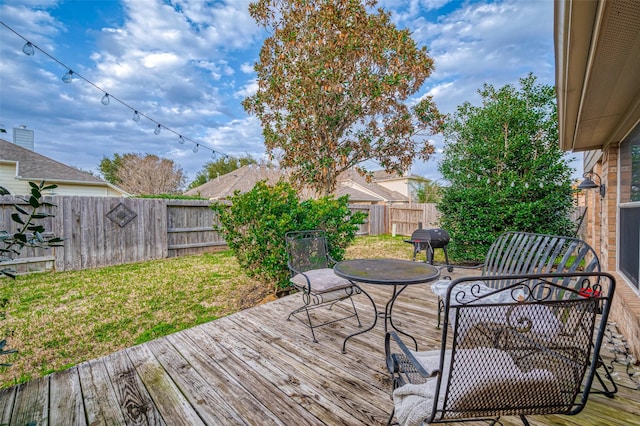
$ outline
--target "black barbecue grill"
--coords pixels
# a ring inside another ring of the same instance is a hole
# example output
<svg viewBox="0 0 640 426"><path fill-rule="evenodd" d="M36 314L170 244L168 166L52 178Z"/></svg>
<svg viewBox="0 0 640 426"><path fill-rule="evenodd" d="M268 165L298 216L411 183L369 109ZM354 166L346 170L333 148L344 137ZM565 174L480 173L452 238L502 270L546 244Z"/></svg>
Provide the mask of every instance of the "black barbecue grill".
<svg viewBox="0 0 640 426"><path fill-rule="evenodd" d="M443 250L445 256L445 260L448 272L453 272L453 267L449 263L447 251L447 246L450 240L449 234L446 230L438 228L430 229L422 229L421 224L420 224L418 229L413 232L410 240L404 240L405 242L413 244L414 248L413 255L413 259L415 262L417 254L424 250L426 257L426 262L433 264L434 258L434 250L438 248Z"/></svg>

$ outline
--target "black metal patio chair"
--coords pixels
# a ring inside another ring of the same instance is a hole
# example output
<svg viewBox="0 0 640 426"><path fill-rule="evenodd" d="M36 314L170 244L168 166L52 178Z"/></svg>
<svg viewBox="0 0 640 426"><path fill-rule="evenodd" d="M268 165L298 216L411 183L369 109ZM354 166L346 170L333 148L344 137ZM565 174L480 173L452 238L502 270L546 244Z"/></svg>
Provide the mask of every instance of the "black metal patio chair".
<svg viewBox="0 0 640 426"><path fill-rule="evenodd" d="M503 285L507 276L467 277L454 280L446 294L444 324L440 349L424 352L410 351L396 333L386 333L385 344L387 366L392 375L394 408L389 425L395 417L402 426L475 420L498 421L501 416L519 416L525 425L529 425L526 415L570 414L578 414L586 404L599 362L599 353L615 288L615 280L611 275L601 272L523 275L508 275L509 284ZM392 351L392 343L396 344L399 351ZM495 281L503 284L496 289Z"/></svg>
<svg viewBox="0 0 640 426"><path fill-rule="evenodd" d="M287 232L285 237L292 285L302 293L303 305L290 313L287 319L296 318L311 329L313 341L317 342L314 329L329 324L355 317L360 328L361 324L352 296L361 293L360 288L348 280L337 276L332 268L336 262L330 256L325 232L320 230ZM346 316L329 315L327 319L314 324L310 310L325 306L331 309L335 306L346 312ZM350 305L344 306L338 303L347 299L350 301Z"/></svg>
<svg viewBox="0 0 640 426"><path fill-rule="evenodd" d="M546 273L560 275L576 272L601 272L601 266L595 250L584 240L577 238L565 236L510 231L502 234L496 239L489 249L482 267L482 276L502 276L502 279L484 281L482 285L477 286L478 291L488 291L492 289L488 287L497 288L507 285L511 282L510 275L525 274L542 274ZM596 378L602 389L592 391L600 393L612 398L618 390L615 382L604 362L600 359L601 373L596 373ZM441 323L441 314L444 310L444 292L451 281L448 277L433 284L432 288L438 296L438 328ZM572 282L571 278L566 278L568 283Z"/></svg>

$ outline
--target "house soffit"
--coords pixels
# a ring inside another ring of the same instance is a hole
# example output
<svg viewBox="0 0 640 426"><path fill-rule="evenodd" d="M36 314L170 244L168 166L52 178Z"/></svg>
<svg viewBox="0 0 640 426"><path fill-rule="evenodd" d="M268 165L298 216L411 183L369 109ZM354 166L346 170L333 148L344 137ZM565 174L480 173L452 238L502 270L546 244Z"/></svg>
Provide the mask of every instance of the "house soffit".
<svg viewBox="0 0 640 426"><path fill-rule="evenodd" d="M575 128L571 129L571 117L565 117L561 122L561 145L564 150L583 151L604 148L610 144L620 142L640 119L640 1L632 0L611 0L599 4L594 19L590 21L588 13L580 14L580 8L593 7L594 2L570 1L572 10L565 19L569 20L569 56L565 62L566 82L565 89L578 86L577 80L583 79L580 97L563 94L565 102L560 101L559 105L566 104L564 110L565 114L576 113ZM580 65L574 62L585 59L585 55L571 49L571 44L589 49L588 58L584 66L584 72L580 71ZM576 101L579 105L569 105ZM584 41L590 38L590 44Z"/></svg>

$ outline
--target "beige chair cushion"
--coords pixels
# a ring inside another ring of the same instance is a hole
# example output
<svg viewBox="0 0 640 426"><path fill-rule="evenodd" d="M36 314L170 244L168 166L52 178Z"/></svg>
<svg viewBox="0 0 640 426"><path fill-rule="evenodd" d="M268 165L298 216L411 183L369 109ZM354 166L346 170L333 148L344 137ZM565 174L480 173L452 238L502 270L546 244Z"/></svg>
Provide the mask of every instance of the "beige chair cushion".
<svg viewBox="0 0 640 426"><path fill-rule="evenodd" d="M343 278L337 276L331 268L327 268L323 269L311 270L300 274L296 274L290 281L297 287L302 288L307 288L307 280L305 276L309 279L312 293L322 293L352 286L351 282Z"/></svg>

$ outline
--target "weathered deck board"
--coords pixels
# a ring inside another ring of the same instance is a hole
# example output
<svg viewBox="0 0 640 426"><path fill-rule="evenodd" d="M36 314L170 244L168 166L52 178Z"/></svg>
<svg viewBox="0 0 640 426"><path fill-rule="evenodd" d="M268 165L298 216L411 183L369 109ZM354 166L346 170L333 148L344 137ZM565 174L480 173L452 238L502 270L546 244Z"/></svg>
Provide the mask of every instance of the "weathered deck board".
<svg viewBox="0 0 640 426"><path fill-rule="evenodd" d="M383 354L384 329L380 321L374 330L348 340L346 354L341 353L343 338L359 330L355 319L332 324L315 331L320 343L312 343L308 329L296 320L286 321L287 314L301 303L299 295L288 297L82 364L68 370L0 391L0 423L22 425L32 422L39 425L73 424L236 425L384 425L393 406L389 393L390 385ZM532 425L640 425L640 392L622 387L615 399L609 399L601 395L592 395L583 412L576 416L533 416L529 418ZM436 301L427 286L413 286L403 294L396 305L396 325L415 334L421 350L438 348L442 331L435 329L437 314ZM374 320L368 298L359 296L356 301L365 329ZM368 286L368 290L381 310L388 298L390 289ZM338 311L317 310L314 314L322 316L339 315ZM518 418L503 418L503 425L520 425Z"/></svg>
<svg viewBox="0 0 640 426"><path fill-rule="evenodd" d="M67 424L81 426L86 425L85 413L82 398L82 391L77 368L74 367L56 374L56 380L50 380L50 401L49 424Z"/></svg>

